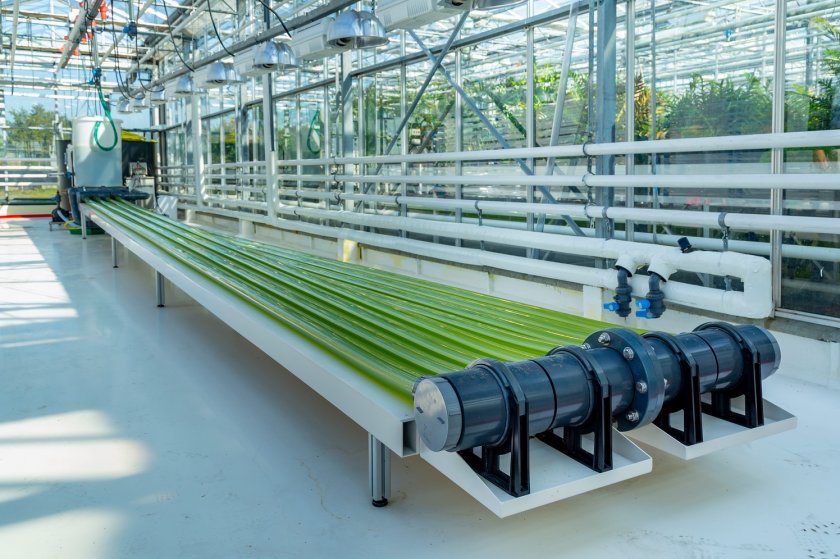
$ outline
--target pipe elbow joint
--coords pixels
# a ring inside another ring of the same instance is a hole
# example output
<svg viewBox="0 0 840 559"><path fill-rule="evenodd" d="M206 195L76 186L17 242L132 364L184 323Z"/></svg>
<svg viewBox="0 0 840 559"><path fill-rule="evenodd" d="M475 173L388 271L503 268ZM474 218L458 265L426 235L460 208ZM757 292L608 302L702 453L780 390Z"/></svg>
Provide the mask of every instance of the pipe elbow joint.
<svg viewBox="0 0 840 559"><path fill-rule="evenodd" d="M654 319L662 316L666 310L665 296L661 288L661 282L668 281L655 272L651 272L649 278L649 290L644 300L637 301L637 307L643 310L635 312L637 317Z"/></svg>
<svg viewBox="0 0 840 559"><path fill-rule="evenodd" d="M612 303L605 304L604 308L609 311L616 312L620 317L624 318L630 315L631 311L632 295L632 288L627 280L632 274L629 270L616 264L617 272L617 279L618 281Z"/></svg>
<svg viewBox="0 0 840 559"><path fill-rule="evenodd" d="M648 272L651 276L655 274L663 281L667 281L678 269L676 265L671 260L673 259L661 255L652 258L648 267Z"/></svg>

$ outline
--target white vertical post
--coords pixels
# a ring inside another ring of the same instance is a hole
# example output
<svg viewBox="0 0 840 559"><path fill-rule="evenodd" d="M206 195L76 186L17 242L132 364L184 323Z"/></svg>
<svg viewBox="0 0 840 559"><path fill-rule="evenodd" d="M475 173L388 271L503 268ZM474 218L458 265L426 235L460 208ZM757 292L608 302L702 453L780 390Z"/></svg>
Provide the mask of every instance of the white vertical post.
<svg viewBox="0 0 840 559"><path fill-rule="evenodd" d="M191 114L193 137L194 182L196 205L200 208L204 206L206 193L204 174L203 149L203 141L199 99L198 95L193 94L191 98Z"/></svg>
<svg viewBox="0 0 840 559"><path fill-rule="evenodd" d="M273 93L273 74L268 74L263 77L263 119L265 154L265 162L266 198L268 209L267 214L272 225L277 223L277 207L279 200L277 189L277 157L275 136L274 105L272 97Z"/></svg>

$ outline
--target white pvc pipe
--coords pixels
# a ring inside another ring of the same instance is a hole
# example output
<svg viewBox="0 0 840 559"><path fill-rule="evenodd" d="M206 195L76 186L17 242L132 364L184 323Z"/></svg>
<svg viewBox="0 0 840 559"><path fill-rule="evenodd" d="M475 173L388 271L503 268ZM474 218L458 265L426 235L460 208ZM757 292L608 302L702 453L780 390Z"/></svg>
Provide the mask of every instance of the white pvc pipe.
<svg viewBox="0 0 840 559"><path fill-rule="evenodd" d="M408 184L499 186L575 186L580 188L601 187L671 188L676 189L696 188L709 189L764 189L779 188L791 190L840 190L840 174L794 174L656 175L597 175L589 174L581 176L562 175L556 176L514 175L340 175L330 176L285 174L280 176L280 180L320 182L325 183L334 181L346 183Z"/></svg>
<svg viewBox="0 0 840 559"><path fill-rule="evenodd" d="M490 267L533 276L554 279L582 285L590 285L611 290L617 285L617 272L612 269L600 269L520 257L467 248L457 247L359 231L343 228L328 227L295 220L279 219L273 226L285 230L320 236L351 240L372 246L465 265ZM680 305L727 314L739 315L742 309L748 312L742 315L751 318L763 318L770 315L752 304L752 299L757 297L745 284L745 292L725 291L673 281L662 283L662 289L668 301ZM647 276L636 274L630 279L635 295L640 298L647 293ZM268 224L268 219L263 216L245 216L236 212L213 210L217 214ZM202 210L198 206L182 205L185 209Z"/></svg>
<svg viewBox="0 0 840 559"><path fill-rule="evenodd" d="M704 151L726 151L763 150L777 148L799 148L833 146L840 145L837 130L819 131L695 138L591 144L504 149L400 155L288 160L278 162L279 167L305 165L366 164L384 164L458 161L493 161L517 159L563 158L608 155L697 152Z"/></svg>
<svg viewBox="0 0 840 559"><path fill-rule="evenodd" d="M746 231L769 231L778 230L811 233L840 234L840 219L799 216L782 216L762 214L747 214L720 212L612 207L576 204L542 204L515 202L400 196L346 194L339 191L328 192L288 189L281 189L277 192L282 195L330 201L337 203L343 200L363 201L428 209L481 211L491 215L521 215L533 213L556 217L569 216L582 219L610 218L621 222L630 221L718 228L727 227L733 230Z"/></svg>
<svg viewBox="0 0 840 559"><path fill-rule="evenodd" d="M277 211L278 215L297 216L337 221L348 224L386 229L408 231L420 234L490 242L505 245L617 260L619 265L633 272L643 266L667 279L677 270L740 278L744 284L744 292L725 292L714 289L704 295L699 304L674 301L720 312L753 318L769 317L773 309L770 280L771 274L769 261L763 258L729 252L720 253L701 251L685 254L675 248L624 241L562 236L546 233L500 229L459 223L434 222L409 218L372 215L346 211L336 211L294 207L281 204ZM636 293L647 293L647 287L638 284ZM600 286L613 289L615 283Z"/></svg>

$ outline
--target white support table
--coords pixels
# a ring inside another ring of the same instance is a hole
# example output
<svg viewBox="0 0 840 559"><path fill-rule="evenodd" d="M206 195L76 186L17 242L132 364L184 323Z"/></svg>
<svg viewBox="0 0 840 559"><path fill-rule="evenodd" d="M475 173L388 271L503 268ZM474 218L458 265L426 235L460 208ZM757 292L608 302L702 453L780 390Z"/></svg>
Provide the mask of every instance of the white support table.
<svg viewBox="0 0 840 559"><path fill-rule="evenodd" d="M82 215L104 229L108 234L155 270L158 307L164 304L164 277L301 380L367 431L370 435L369 452L371 499L376 506L386 505L390 492L390 450L401 457L417 454L498 516L505 517L648 473L652 470L651 458L622 433L613 430L613 470L597 473L535 439L530 439L531 493L521 497L512 497L478 475L456 453L428 451L418 440L411 403L382 388L297 336L199 274L174 261L160 250L135 238L104 216L82 204ZM705 443L686 448L652 425L629 433L633 438L687 459L729 446L763 437L795 426L795 418L770 403L765 403L768 424L758 429L748 430L720 421L703 420L708 437ZM113 263L116 268L116 253L114 244Z"/></svg>

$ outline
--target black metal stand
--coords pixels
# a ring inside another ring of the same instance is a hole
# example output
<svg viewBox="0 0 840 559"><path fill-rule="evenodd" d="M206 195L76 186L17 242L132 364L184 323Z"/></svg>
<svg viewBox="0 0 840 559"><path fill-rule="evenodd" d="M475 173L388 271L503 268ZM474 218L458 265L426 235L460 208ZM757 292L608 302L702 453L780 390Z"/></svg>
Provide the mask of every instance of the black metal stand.
<svg viewBox="0 0 840 559"><path fill-rule="evenodd" d="M740 382L731 389L712 392L710 403L703 403L703 411L708 414L748 428L754 428L764 424L761 366L761 357L755 345L736 328L726 323L712 323L702 326L694 331L716 328L724 331L734 339L740 345L744 366L744 370ZM744 414L732 411L732 400L744 395Z"/></svg>
<svg viewBox="0 0 840 559"><path fill-rule="evenodd" d="M699 376L699 366L691 354L675 336L661 332L652 332L644 334L644 338L653 338L661 341L669 347L679 359L682 379L682 390L681 397L665 403L659 416L654 420L654 424L667 433L687 446L695 444L703 441L702 414L702 407ZM671 426L670 422L672 413L683 410L683 430Z"/></svg>
<svg viewBox="0 0 840 559"><path fill-rule="evenodd" d="M579 426L564 427L562 437L555 432L548 432L537 435L538 439L582 464L597 472L611 471L613 465L612 446L612 422L611 389L605 373L596 363L589 359L585 351L573 346L554 349L550 354L567 353L571 355L579 362L593 386L595 398L593 414L585 423ZM582 448L582 436L594 432L594 447L591 453Z"/></svg>
<svg viewBox="0 0 840 559"><path fill-rule="evenodd" d="M483 366L494 374L504 388L507 394L509 420L514 427L507 440L496 446L481 446L479 456L471 449L462 450L458 453L474 471L515 498L530 493L530 474L528 416L528 404L527 399L517 379L502 362L487 359L476 362L471 366ZM510 453L509 475L500 469L500 456Z"/></svg>

